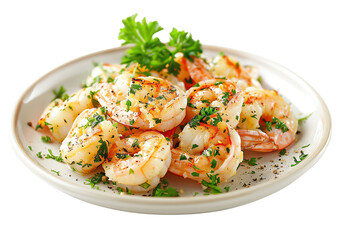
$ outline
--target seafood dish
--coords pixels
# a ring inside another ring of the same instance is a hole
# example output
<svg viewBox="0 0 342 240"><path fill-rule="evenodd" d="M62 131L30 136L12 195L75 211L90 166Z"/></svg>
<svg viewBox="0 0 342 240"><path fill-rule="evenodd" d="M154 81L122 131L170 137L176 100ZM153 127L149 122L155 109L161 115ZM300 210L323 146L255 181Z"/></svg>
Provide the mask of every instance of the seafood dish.
<svg viewBox="0 0 342 240"><path fill-rule="evenodd" d="M257 66L243 65L237 59L222 52L211 58L206 58L203 54L201 43L193 39L191 34L174 28L170 33L170 40L164 44L155 34L164 29L156 22L147 22L145 18L140 22L136 20L137 14L123 20L124 27L120 29L119 38L131 46L123 57L121 63L96 63L78 91L67 94L63 86L54 91L55 96L37 120L36 130L48 135L44 141L60 142L60 151L56 156L51 153L49 158L63 162L69 166L70 170L79 174L95 174L93 181L111 183L123 194L136 194L149 193L149 196L170 197L179 196L179 192L167 183L163 176L168 172L202 185L204 194L217 194L223 192L221 185L234 176L244 158L244 152L249 151L263 153L283 150L295 141L298 125L298 120L290 106L277 91L264 88Z"/></svg>

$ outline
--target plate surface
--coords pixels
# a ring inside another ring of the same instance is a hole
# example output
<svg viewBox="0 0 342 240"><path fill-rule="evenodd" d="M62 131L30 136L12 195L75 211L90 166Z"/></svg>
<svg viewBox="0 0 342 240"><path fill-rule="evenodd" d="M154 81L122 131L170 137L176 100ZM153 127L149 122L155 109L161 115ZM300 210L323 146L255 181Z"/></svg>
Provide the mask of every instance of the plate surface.
<svg viewBox="0 0 342 240"><path fill-rule="evenodd" d="M263 58L248 53L226 48L210 46L204 46L204 55L209 58L216 55L221 51L236 58L242 65L252 65L258 67L262 78L263 87L276 90L290 103L297 117L301 118L313 113L304 123L299 126L299 132L294 143L286 149L288 154L280 156L278 152L263 154L259 153L245 152L244 158L249 159L253 157L257 158L257 165L251 166L245 161L241 165L233 178L221 187L229 186L229 192L216 195L204 195L200 185L191 180L187 180L171 174L166 175L169 185L174 187L181 192L181 196L174 198L162 198L134 195L120 195L111 184L99 184L92 188L86 180L95 175L82 175L74 172L65 164L57 162L51 159L38 158L36 153L41 152L44 157L50 148L54 155L58 155L59 143L43 143L40 137L48 134L44 132L39 132L28 126L29 121L35 126L40 115L43 110L53 97L52 90L57 89L62 85L67 89L67 93L72 93L81 88L81 83L87 76L93 67L93 62L119 63L127 47L121 47L90 54L67 63L50 72L35 82L22 96L19 100L13 115L12 138L16 151L26 166L43 179L65 193L85 201L105 207L132 212L166 214L196 213L220 210L235 207L262 198L279 190L292 182L316 163L326 148L331 134L331 121L329 112L324 102L314 89L298 76L285 68ZM295 166L291 167L294 162L293 157L299 158L302 153L309 154L302 162Z"/></svg>

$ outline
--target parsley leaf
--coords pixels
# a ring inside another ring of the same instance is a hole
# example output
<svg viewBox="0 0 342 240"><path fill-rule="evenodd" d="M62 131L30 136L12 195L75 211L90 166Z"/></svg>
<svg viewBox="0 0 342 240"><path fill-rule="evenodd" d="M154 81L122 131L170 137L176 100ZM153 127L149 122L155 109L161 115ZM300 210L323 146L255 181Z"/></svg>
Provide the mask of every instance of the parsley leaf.
<svg viewBox="0 0 342 240"><path fill-rule="evenodd" d="M172 187L168 187L168 183L166 179L162 179L161 181L153 191L152 194L153 197L175 197L179 196L179 195L178 191L174 188Z"/></svg>
<svg viewBox="0 0 342 240"><path fill-rule="evenodd" d="M96 147L99 147L98 151L94 159L94 162L101 162L102 160L107 158L108 156L108 149L107 142L102 140L101 138L99 141L100 145Z"/></svg>
<svg viewBox="0 0 342 240"><path fill-rule="evenodd" d="M195 41L192 37L192 35L184 31L178 31L177 29L173 28L173 29L170 33L170 38L171 36L170 42L169 40L168 45L175 48L176 49L172 52L178 53L176 52L182 52L185 58L190 59L188 60L193 61L194 60L190 57L192 56L199 57L203 50L199 40Z"/></svg>
<svg viewBox="0 0 342 240"><path fill-rule="evenodd" d="M309 118L313 113L311 113L305 117L298 119L298 124L301 124Z"/></svg>
<svg viewBox="0 0 342 240"><path fill-rule="evenodd" d="M61 99L63 101L68 100L69 98L68 94L66 94L66 89L62 86L61 85L58 91L54 90L53 89L53 94L56 96L50 101L53 102L54 100Z"/></svg>
<svg viewBox="0 0 342 240"><path fill-rule="evenodd" d="M210 181L202 180L201 184L205 187L207 188L203 190L205 191L204 192L213 194L217 194L222 193L222 191L220 187L218 185L220 182L220 177L219 179L218 174L207 174L208 177Z"/></svg>
<svg viewBox="0 0 342 240"><path fill-rule="evenodd" d="M128 50L122 60L121 64L126 64L137 63L148 70L153 70L160 71L166 68L170 74L178 75L180 68L180 64L175 61L175 54L179 52L183 53L184 57L192 61L192 56L198 57L202 52L202 48L200 42L193 39L191 34L183 31L178 31L174 27L170 34L170 40L167 45L161 42L159 38L154 36L157 33L163 29L157 21L147 22L145 17L140 22L136 20L137 14L135 14L123 20L122 21L125 27L120 29L118 39L124 41L122 45L130 44L134 44L134 46ZM173 47L172 52L167 46Z"/></svg>

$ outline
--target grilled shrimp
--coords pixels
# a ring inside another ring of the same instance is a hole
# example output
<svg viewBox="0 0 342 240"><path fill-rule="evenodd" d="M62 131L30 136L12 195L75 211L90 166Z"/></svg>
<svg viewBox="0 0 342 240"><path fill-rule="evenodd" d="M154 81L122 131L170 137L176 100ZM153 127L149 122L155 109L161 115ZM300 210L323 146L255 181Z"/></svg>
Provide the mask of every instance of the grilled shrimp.
<svg viewBox="0 0 342 240"><path fill-rule="evenodd" d="M193 57L191 62L190 60L183 57L183 54L178 54L176 57L175 61L179 63L180 65L180 71L178 75L177 76L178 80L184 82L185 88L188 89L190 88L198 82L214 78L214 76L209 70L209 66L204 59L196 57Z"/></svg>
<svg viewBox="0 0 342 240"><path fill-rule="evenodd" d="M111 118L118 122L128 126L139 128L144 130L149 129L157 130L163 132L171 129L181 123L185 116L187 102L185 94L180 88L163 79L154 77L143 77L131 78L126 72L116 78L115 84L103 83L98 85L96 89L97 89L96 97L100 104L106 107Z"/></svg>
<svg viewBox="0 0 342 240"><path fill-rule="evenodd" d="M208 181L211 175L212 176L217 174L222 183L234 175L239 164L243 158L243 154L240 147L240 138L236 131L228 124L224 122L220 122L215 126L202 123L198 126L192 128L190 124L187 124L179 135L180 144L178 148L172 150L172 162L169 171L177 175L192 179L200 182L204 180Z"/></svg>
<svg viewBox="0 0 342 240"><path fill-rule="evenodd" d="M98 167L108 156L108 150L110 147L119 137L116 126L110 121L106 119L107 117L103 108L94 108L92 109L86 109L78 116L73 124L71 129L67 136L61 144L60 150L63 160L74 170L81 173L87 173L92 171Z"/></svg>
<svg viewBox="0 0 342 240"><path fill-rule="evenodd" d="M47 107L42 114L38 123L41 127L47 126L56 140L60 142L66 137L73 123L76 118L84 109L94 108L93 102L94 103L92 96L94 95L93 88L86 88L78 91L74 94L68 99L64 101L58 99L50 103Z"/></svg>
<svg viewBox="0 0 342 240"><path fill-rule="evenodd" d="M110 83L114 82L115 78L125 69L122 65L104 63L104 64L96 66L91 72L87 79L86 78L85 86L88 87L93 86L100 83L106 82Z"/></svg>
<svg viewBox="0 0 342 240"><path fill-rule="evenodd" d="M261 88L261 86L257 79L259 76L256 68L249 66L241 66L237 60L230 56L220 54L211 61L209 70L212 75L216 77L221 77L229 79L236 81L241 89L245 89L250 86L258 87Z"/></svg>
<svg viewBox="0 0 342 240"><path fill-rule="evenodd" d="M102 165L105 171L106 176L120 187L126 187L133 192L145 192L154 188L159 184L160 180L166 173L171 161L170 143L162 134L155 131L147 131L135 134L134 134L119 141L116 146L110 149L108 160L103 163Z"/></svg>
<svg viewBox="0 0 342 240"><path fill-rule="evenodd" d="M249 149L262 152L267 152L284 149L294 141L298 125L298 121L292 112L291 113L290 105L285 102L283 98L279 96L275 90L268 90L251 87L243 91L244 102L241 113L240 120L237 130L241 138L242 146L243 149Z"/></svg>
<svg viewBox="0 0 342 240"><path fill-rule="evenodd" d="M202 81L195 85L187 91L187 96L188 102L186 114L186 120L188 121L196 115L198 115L202 108L213 107L217 108L218 110L217 114L219 114L223 121L228 123L234 128L238 124L242 106L243 100L240 89L233 81L227 80L211 79L213 80L208 80Z"/></svg>

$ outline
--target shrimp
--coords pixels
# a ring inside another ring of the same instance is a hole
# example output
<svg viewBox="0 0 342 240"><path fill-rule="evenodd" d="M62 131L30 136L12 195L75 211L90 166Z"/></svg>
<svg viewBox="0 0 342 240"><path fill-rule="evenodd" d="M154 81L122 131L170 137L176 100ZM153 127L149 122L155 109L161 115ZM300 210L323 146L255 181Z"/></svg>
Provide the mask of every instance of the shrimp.
<svg viewBox="0 0 342 240"><path fill-rule="evenodd" d="M185 92L186 90L184 83L177 78L177 77L172 74L169 73L167 69L164 69L160 71L153 70L149 71L144 67L142 67L138 64L134 64L126 68L125 71L121 72L126 74L120 74L123 75L129 76L132 78L151 76L164 79L168 81L172 84L178 87L183 91Z"/></svg>
<svg viewBox="0 0 342 240"><path fill-rule="evenodd" d="M182 56L184 55L180 53L176 55L175 61L180 64L180 71L177 76L178 80L184 82L185 88L188 89L190 88L197 83L201 81L210 79L214 78L214 76L209 70L209 66L205 61L204 59L196 57L192 57L192 61Z"/></svg>
<svg viewBox="0 0 342 240"><path fill-rule="evenodd" d="M174 174L195 180L199 182L203 180L208 181L213 176L217 175L222 183L226 181L235 174L240 162L243 160L243 154L240 147L240 138L236 131L228 124L224 122L220 122L215 126L200 122L198 126L195 127L190 124L187 124L179 135L180 144L178 148L172 149L172 162L169 171Z"/></svg>
<svg viewBox="0 0 342 240"><path fill-rule="evenodd" d="M117 78L114 84L103 83L98 85L97 88L96 98L102 106L107 107L109 116L116 121L127 126L143 129L143 130L150 129L164 132L169 130L180 124L185 117L187 101L185 93L179 88L173 85L168 81L160 78L152 77L143 77L131 78L128 73L124 73Z"/></svg>
<svg viewBox="0 0 342 240"><path fill-rule="evenodd" d="M50 103L43 112L38 122L41 127L47 126L55 139L60 142L66 137L68 133L72 126L72 124L76 118L82 111L86 109L93 108L97 101L94 101L93 96L94 95L93 88L86 88L78 91L69 98L64 101L58 99Z"/></svg>
<svg viewBox="0 0 342 240"><path fill-rule="evenodd" d="M159 184L160 180L166 173L171 161L170 143L161 133L154 131L146 131L144 132L138 133L122 139L117 145L111 148L107 160L102 165L105 171L105 175L112 181L116 183L116 186L127 188L133 192L146 192L154 188Z"/></svg>
<svg viewBox="0 0 342 240"><path fill-rule="evenodd" d="M248 87L242 94L244 98L244 102L241 113L240 120L237 130L241 138L243 149L248 149L261 152L267 152L284 149L294 141L298 125L298 121L292 112L291 113L290 105L285 102L283 98L279 96L275 90L270 90Z"/></svg>
<svg viewBox="0 0 342 240"><path fill-rule="evenodd" d="M233 57L222 54L218 55L210 62L210 66L209 70L213 76L218 77L231 79L237 82L240 88L245 89L251 86L262 88L258 80L259 76L255 67L247 66L243 66L235 59Z"/></svg>
<svg viewBox="0 0 342 240"><path fill-rule="evenodd" d="M87 87L93 86L100 83L106 82L110 83L114 82L115 78L125 69L122 65L105 63L101 65L97 65L91 72L84 84Z"/></svg>
<svg viewBox="0 0 342 240"><path fill-rule="evenodd" d="M228 122L233 128L238 124L242 106L243 100L240 88L233 82L229 80L211 79L213 80L208 80L202 81L195 85L187 91L188 104L186 114L186 120L188 121L196 115L198 115L202 108L205 108L210 106L218 109L217 115L218 113L224 122Z"/></svg>
<svg viewBox="0 0 342 240"><path fill-rule="evenodd" d="M81 173L88 173L94 170L107 158L109 149L116 141L119 137L116 126L109 120L108 120L104 109L102 108L85 109L75 120L69 133L62 143L60 149L61 155L64 161L74 170Z"/></svg>

